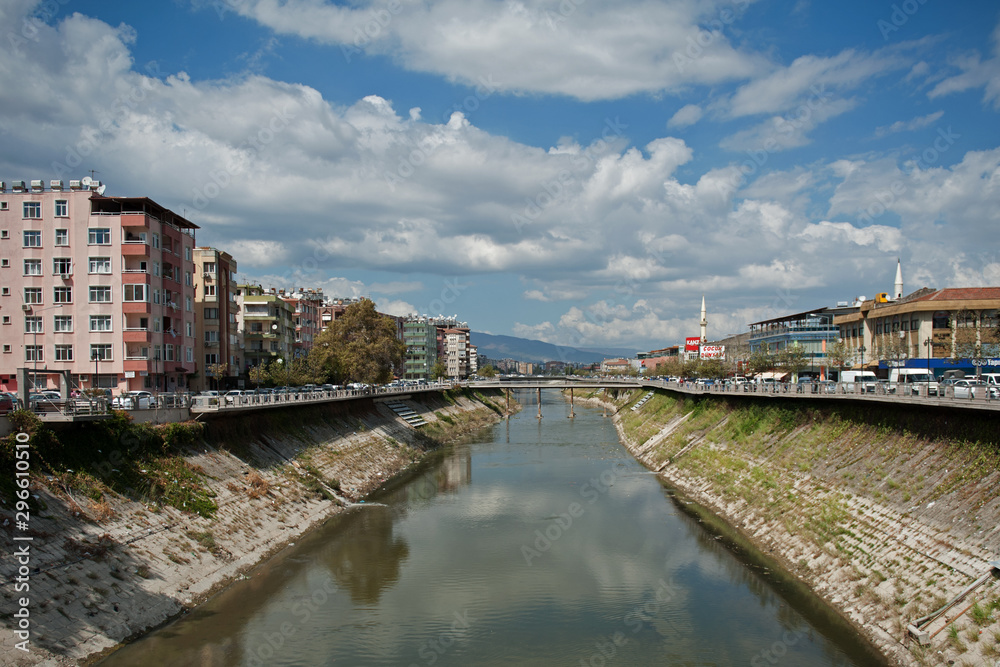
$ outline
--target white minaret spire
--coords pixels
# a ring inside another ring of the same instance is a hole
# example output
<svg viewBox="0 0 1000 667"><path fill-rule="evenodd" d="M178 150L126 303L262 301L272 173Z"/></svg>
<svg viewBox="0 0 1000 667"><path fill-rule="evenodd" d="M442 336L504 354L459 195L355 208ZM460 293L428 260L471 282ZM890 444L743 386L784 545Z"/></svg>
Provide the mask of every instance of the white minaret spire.
<svg viewBox="0 0 1000 667"><path fill-rule="evenodd" d="M903 293L903 280L901 270L901 263L899 259L897 259L897 269L895 279L895 283L894 288L895 296L894 298L898 299L902 297Z"/></svg>
<svg viewBox="0 0 1000 667"><path fill-rule="evenodd" d="M703 294L701 307L700 330L700 338L702 343L707 342L707 322L706 311L705 298Z"/></svg>

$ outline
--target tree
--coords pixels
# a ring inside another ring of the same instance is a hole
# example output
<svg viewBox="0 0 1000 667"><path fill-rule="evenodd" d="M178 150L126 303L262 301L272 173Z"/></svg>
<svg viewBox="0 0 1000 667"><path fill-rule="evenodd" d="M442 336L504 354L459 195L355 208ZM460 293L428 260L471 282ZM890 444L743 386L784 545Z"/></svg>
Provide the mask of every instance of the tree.
<svg viewBox="0 0 1000 667"><path fill-rule="evenodd" d="M489 378L494 378L497 374L496 369L492 365L488 365L478 370L478 374L482 377Z"/></svg>
<svg viewBox="0 0 1000 667"><path fill-rule="evenodd" d="M837 367L838 371L842 373L844 368L853 360L854 352L843 338L839 340L827 349L827 359L832 365Z"/></svg>
<svg viewBox="0 0 1000 667"><path fill-rule="evenodd" d="M436 380L448 377L448 373L446 365L442 361L438 360L435 364L432 369L432 378Z"/></svg>
<svg viewBox="0 0 1000 667"><path fill-rule="evenodd" d="M270 381L271 376L266 365L262 364L252 367L248 371L248 377L253 385L258 388Z"/></svg>
<svg viewBox="0 0 1000 667"><path fill-rule="evenodd" d="M809 364L806 351L796 340L790 345L786 345L779 354L779 365L786 371L790 373L796 378L800 372L806 368Z"/></svg>
<svg viewBox="0 0 1000 667"><path fill-rule="evenodd" d="M327 329L317 336L304 367L309 369L318 376L336 378L340 384L355 382L382 384L392 379L395 369L402 365L406 349L405 343L398 339L395 322L389 317L376 312L373 301L365 299L349 306ZM294 364L292 370L302 369Z"/></svg>
<svg viewBox="0 0 1000 667"><path fill-rule="evenodd" d="M221 388L220 384L221 378L226 375L228 368L228 364L216 363L214 364L210 364L205 368L206 375L215 379L216 389L217 391Z"/></svg>
<svg viewBox="0 0 1000 667"><path fill-rule="evenodd" d="M750 355L746 363L747 373L751 378L754 378L762 373L775 369L776 361L769 349L761 347L753 351Z"/></svg>

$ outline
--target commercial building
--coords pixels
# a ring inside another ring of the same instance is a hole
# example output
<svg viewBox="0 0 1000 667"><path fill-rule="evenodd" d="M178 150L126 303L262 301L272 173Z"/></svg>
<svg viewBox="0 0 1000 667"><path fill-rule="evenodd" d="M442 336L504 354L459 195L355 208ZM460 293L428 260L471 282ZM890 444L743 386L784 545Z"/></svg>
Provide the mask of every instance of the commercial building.
<svg viewBox="0 0 1000 667"><path fill-rule="evenodd" d="M805 357L806 365L802 372L818 376L825 379L832 366L828 353L840 338L841 330L835 323L835 317L856 311L855 307L843 303L835 307L824 307L751 323L748 342L750 354L764 352L775 355L793 346L801 349Z"/></svg>
<svg viewBox="0 0 1000 667"><path fill-rule="evenodd" d="M406 346L406 351L404 365L404 379L432 379L433 369L437 362L437 327L426 318L414 317L405 320L403 324L403 339Z"/></svg>
<svg viewBox="0 0 1000 667"><path fill-rule="evenodd" d="M192 382L192 391L218 388L228 388L242 369L242 358L238 323L239 307L236 282L237 262L226 252L210 247L195 247L194 252L196 335L196 358L202 370Z"/></svg>
<svg viewBox="0 0 1000 667"><path fill-rule="evenodd" d="M188 389L188 378L196 372L193 255L196 225L146 197L104 197L105 186L89 178L64 182L60 180L0 183L0 353L6 373L0 375L0 388L17 391L16 368L25 368L34 373L33 387L56 386L57 375L69 371L72 389L103 387L118 392L132 390L174 391Z"/></svg>

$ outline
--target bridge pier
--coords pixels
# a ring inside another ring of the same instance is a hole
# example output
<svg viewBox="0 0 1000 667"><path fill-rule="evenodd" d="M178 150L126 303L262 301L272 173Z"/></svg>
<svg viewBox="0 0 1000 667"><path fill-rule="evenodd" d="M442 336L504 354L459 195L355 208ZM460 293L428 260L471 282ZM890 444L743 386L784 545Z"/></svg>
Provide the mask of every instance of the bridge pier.
<svg viewBox="0 0 1000 667"><path fill-rule="evenodd" d="M536 389L537 393L538 411L537 417L540 421L542 418L542 414L541 407L542 403L541 396L541 389L540 387Z"/></svg>
<svg viewBox="0 0 1000 667"><path fill-rule="evenodd" d="M575 418L574 405L574 392L573 388L570 388L570 413L569 418Z"/></svg>

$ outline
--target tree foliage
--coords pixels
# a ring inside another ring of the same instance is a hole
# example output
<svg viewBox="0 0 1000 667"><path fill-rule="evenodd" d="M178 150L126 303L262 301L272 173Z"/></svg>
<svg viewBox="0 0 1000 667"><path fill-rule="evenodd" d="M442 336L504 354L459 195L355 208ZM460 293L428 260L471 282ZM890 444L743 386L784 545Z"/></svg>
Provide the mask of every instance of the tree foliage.
<svg viewBox="0 0 1000 667"><path fill-rule="evenodd" d="M381 384L393 379L394 371L402 365L406 348L404 343L398 339L395 322L389 317L376 312L373 302L366 299L350 305L326 330L317 336L308 357L294 360L291 369L296 373L324 379L332 378L341 384L355 382Z"/></svg>
<svg viewBox="0 0 1000 667"><path fill-rule="evenodd" d="M494 378L497 374L496 369L491 365L487 365L482 368L478 370L478 374L482 377L489 378Z"/></svg>

